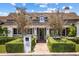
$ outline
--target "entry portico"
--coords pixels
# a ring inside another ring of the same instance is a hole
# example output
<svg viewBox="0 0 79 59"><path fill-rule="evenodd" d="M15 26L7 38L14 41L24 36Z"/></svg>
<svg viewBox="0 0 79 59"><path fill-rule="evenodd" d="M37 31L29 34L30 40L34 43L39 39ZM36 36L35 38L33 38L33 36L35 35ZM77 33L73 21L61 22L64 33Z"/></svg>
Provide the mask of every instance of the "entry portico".
<svg viewBox="0 0 79 59"><path fill-rule="evenodd" d="M50 28L49 26L40 25L42 26L38 25L36 26L31 26L28 28L32 29L32 35L35 35L37 38L37 42L45 42L46 40L46 38L49 34L50 36L50 30L49 32Z"/></svg>

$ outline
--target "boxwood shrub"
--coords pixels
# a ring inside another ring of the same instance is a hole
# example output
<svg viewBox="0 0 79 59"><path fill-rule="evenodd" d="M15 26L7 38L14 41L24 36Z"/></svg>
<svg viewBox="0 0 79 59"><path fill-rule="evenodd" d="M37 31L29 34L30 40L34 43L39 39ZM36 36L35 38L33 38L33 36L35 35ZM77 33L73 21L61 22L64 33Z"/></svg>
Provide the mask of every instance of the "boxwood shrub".
<svg viewBox="0 0 79 59"><path fill-rule="evenodd" d="M76 44L76 52L79 52L79 44Z"/></svg>
<svg viewBox="0 0 79 59"><path fill-rule="evenodd" d="M75 37L76 35L76 28L75 24L73 24L69 26L68 31L68 36L71 37Z"/></svg>
<svg viewBox="0 0 79 59"><path fill-rule="evenodd" d="M75 37L72 39L71 39L67 37L67 39L72 41L76 43L77 44L79 44L79 37Z"/></svg>
<svg viewBox="0 0 79 59"><path fill-rule="evenodd" d="M24 51L24 47L23 43L21 39L17 39L12 41L11 41L7 43L6 44L6 51L9 53L23 53Z"/></svg>
<svg viewBox="0 0 79 59"><path fill-rule="evenodd" d="M0 45L6 44L5 43L16 39L16 37L10 37L4 36L0 36Z"/></svg>
<svg viewBox="0 0 79 59"><path fill-rule="evenodd" d="M48 39L47 45L48 44L49 51L52 52L75 52L75 47L76 47L74 42L67 40L57 40L59 41L52 39L54 38L50 37Z"/></svg>
<svg viewBox="0 0 79 59"><path fill-rule="evenodd" d="M34 36L32 36L31 47L31 51L33 51L36 44L36 37Z"/></svg>
<svg viewBox="0 0 79 59"><path fill-rule="evenodd" d="M6 49L5 45L0 45L0 53L6 53Z"/></svg>

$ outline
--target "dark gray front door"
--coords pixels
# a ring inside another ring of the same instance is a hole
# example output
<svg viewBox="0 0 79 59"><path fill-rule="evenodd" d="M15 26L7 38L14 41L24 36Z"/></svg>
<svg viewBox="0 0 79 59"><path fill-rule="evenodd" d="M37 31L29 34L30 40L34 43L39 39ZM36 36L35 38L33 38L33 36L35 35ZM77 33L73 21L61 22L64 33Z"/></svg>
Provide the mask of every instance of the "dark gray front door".
<svg viewBox="0 0 79 59"><path fill-rule="evenodd" d="M46 34L46 29L44 28L37 28L37 41L38 43L42 43L45 42L46 38L45 40Z"/></svg>

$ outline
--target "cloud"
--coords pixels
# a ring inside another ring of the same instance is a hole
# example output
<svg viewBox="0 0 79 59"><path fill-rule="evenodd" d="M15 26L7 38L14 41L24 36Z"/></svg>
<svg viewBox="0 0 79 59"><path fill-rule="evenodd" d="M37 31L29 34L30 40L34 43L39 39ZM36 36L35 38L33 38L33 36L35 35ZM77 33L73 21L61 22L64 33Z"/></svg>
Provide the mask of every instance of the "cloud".
<svg viewBox="0 0 79 59"><path fill-rule="evenodd" d="M47 8L47 12L56 12L56 8Z"/></svg>
<svg viewBox="0 0 79 59"><path fill-rule="evenodd" d="M67 6L63 6L62 9L63 9Z"/></svg>
<svg viewBox="0 0 79 59"><path fill-rule="evenodd" d="M35 3L35 5L39 5L38 6L43 8L47 7L47 4L49 3Z"/></svg>
<svg viewBox="0 0 79 59"><path fill-rule="evenodd" d="M47 8L47 10L50 10L55 11L57 9L55 8Z"/></svg>
<svg viewBox="0 0 79 59"><path fill-rule="evenodd" d="M47 5L45 4L40 4L42 5L38 5L43 8L47 7Z"/></svg>
<svg viewBox="0 0 79 59"><path fill-rule="evenodd" d="M16 6L16 4L14 3L9 3L13 6Z"/></svg>
<svg viewBox="0 0 79 59"><path fill-rule="evenodd" d="M53 11L49 10L44 10L46 11L38 11L38 13L51 13Z"/></svg>
<svg viewBox="0 0 79 59"><path fill-rule="evenodd" d="M7 12L0 12L0 16L8 16L9 13Z"/></svg>
<svg viewBox="0 0 79 59"><path fill-rule="evenodd" d="M46 13L52 13L52 11L50 10L47 10L42 12Z"/></svg>
<svg viewBox="0 0 79 59"><path fill-rule="evenodd" d="M59 3L56 3L57 6Z"/></svg>
<svg viewBox="0 0 79 59"><path fill-rule="evenodd" d="M36 11L37 13L49 13L56 12L56 8L47 8L47 10L41 11L43 10L39 11ZM34 12L35 12L35 11L34 11Z"/></svg>
<svg viewBox="0 0 79 59"><path fill-rule="evenodd" d="M26 12L35 12L35 10L26 10Z"/></svg>
<svg viewBox="0 0 79 59"><path fill-rule="evenodd" d="M43 5L47 4L46 5L50 3L35 3L35 5L42 5L45 4Z"/></svg>
<svg viewBox="0 0 79 59"><path fill-rule="evenodd" d="M34 10L31 10L31 12L34 12Z"/></svg>
<svg viewBox="0 0 79 59"><path fill-rule="evenodd" d="M70 6L68 7L71 9L74 7Z"/></svg>

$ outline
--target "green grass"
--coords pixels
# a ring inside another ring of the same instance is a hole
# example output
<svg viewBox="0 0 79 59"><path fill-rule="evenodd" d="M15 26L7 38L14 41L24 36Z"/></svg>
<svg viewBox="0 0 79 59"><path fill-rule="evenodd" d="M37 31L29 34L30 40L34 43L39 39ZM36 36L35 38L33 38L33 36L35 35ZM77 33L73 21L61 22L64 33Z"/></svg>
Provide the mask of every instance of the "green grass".
<svg viewBox="0 0 79 59"><path fill-rule="evenodd" d="M76 52L79 52L79 44L76 44Z"/></svg>
<svg viewBox="0 0 79 59"><path fill-rule="evenodd" d="M5 45L0 45L0 53L6 53L6 49Z"/></svg>

